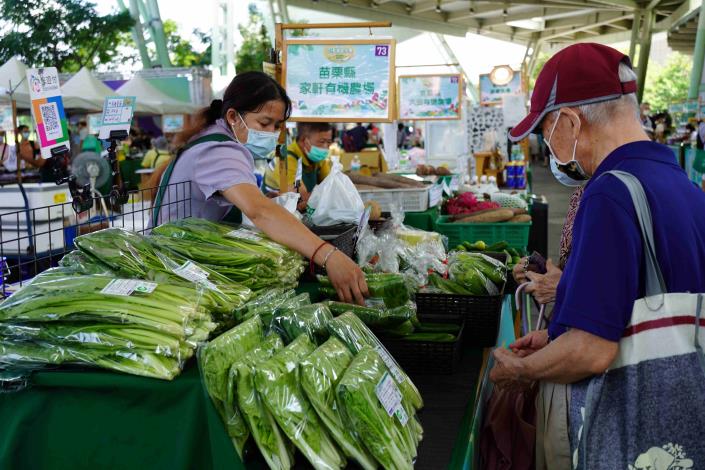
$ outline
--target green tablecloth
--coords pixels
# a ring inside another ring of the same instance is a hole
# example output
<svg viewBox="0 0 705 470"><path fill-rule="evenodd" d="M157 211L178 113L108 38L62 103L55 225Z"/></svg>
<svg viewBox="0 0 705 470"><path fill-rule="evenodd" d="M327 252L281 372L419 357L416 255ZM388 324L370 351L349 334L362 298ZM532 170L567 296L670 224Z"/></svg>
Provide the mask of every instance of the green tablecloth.
<svg viewBox="0 0 705 470"><path fill-rule="evenodd" d="M201 383L196 363L193 359L183 374L171 382L101 371L57 371L36 373L32 378L31 388L19 392L0 394L0 468L7 470L31 469L35 470L126 469L234 469L243 468L219 418Z"/></svg>

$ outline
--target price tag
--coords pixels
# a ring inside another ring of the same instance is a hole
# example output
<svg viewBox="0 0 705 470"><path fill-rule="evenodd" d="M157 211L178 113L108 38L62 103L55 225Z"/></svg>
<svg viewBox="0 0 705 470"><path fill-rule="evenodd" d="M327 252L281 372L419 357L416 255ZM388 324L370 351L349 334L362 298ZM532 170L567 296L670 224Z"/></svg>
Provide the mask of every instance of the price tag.
<svg viewBox="0 0 705 470"><path fill-rule="evenodd" d="M441 203L443 192L443 185L435 184L430 188L429 193L429 207L434 207Z"/></svg>
<svg viewBox="0 0 705 470"><path fill-rule="evenodd" d="M226 234L227 237L242 239L258 242L262 240L262 236L256 232L245 228L239 228Z"/></svg>
<svg viewBox="0 0 705 470"><path fill-rule="evenodd" d="M385 306L384 299L380 298L369 298L365 299L365 305L370 308L385 308Z"/></svg>
<svg viewBox="0 0 705 470"><path fill-rule="evenodd" d="M379 345L375 348L378 353L389 370L393 376L397 383L402 384L405 380L405 375L401 371L397 365L395 361L384 347Z"/></svg>
<svg viewBox="0 0 705 470"><path fill-rule="evenodd" d="M140 294L149 294L153 292L159 284L141 280L127 279L113 279L101 290L101 294L123 296L129 296L136 292Z"/></svg>
<svg viewBox="0 0 705 470"><path fill-rule="evenodd" d="M99 138L104 139L108 139L112 131L129 131L131 124L136 101L135 97L111 96L105 98L101 120Z"/></svg>
<svg viewBox="0 0 705 470"><path fill-rule="evenodd" d="M216 286L211 282L208 279L210 273L204 270L199 266L189 260L182 265L175 269L173 269L173 272L180 277L187 280L198 284L202 284L209 289L215 290Z"/></svg>
<svg viewBox="0 0 705 470"><path fill-rule="evenodd" d="M394 380L390 374L385 372L384 374L376 386L375 391L380 402L389 416L396 416L402 425L405 425L408 420L408 416L402 406L402 396Z"/></svg>

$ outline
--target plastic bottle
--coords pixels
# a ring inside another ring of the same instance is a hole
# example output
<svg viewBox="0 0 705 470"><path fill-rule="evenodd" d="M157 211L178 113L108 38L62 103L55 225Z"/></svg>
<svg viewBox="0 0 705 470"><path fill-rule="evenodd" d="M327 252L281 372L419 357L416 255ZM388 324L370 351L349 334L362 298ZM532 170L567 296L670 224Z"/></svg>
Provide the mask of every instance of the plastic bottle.
<svg viewBox="0 0 705 470"><path fill-rule="evenodd" d="M351 162L351 171L355 172L359 172L361 168L361 162L358 155L356 153L353 158Z"/></svg>

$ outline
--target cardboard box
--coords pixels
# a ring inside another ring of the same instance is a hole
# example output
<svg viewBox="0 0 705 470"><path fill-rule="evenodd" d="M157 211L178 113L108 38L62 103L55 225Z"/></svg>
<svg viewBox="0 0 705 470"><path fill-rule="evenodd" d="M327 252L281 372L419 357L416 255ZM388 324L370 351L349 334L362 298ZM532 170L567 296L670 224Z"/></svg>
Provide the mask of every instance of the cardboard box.
<svg viewBox="0 0 705 470"><path fill-rule="evenodd" d="M379 150L366 150L358 152L342 153L340 159L345 171L350 170L352 161L356 154L360 161L362 169L367 168L371 173L382 172L387 172L388 168L385 160Z"/></svg>

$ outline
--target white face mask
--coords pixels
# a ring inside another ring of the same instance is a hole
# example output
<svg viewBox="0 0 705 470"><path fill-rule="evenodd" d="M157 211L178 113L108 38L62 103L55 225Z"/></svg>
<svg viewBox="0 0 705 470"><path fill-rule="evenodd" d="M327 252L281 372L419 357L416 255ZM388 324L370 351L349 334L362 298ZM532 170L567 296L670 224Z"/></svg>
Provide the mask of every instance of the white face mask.
<svg viewBox="0 0 705 470"><path fill-rule="evenodd" d="M549 134L548 138L545 142L550 152L552 164L555 162L556 170L564 174L570 180L575 182L582 181L586 181L590 178L586 173L580 164L575 158L578 140L576 136L574 144L571 158L567 163L563 163L558 160L556 155L550 145L550 141L552 137L560 117L563 109L560 109ZM563 184L565 184L562 179L557 179Z"/></svg>

